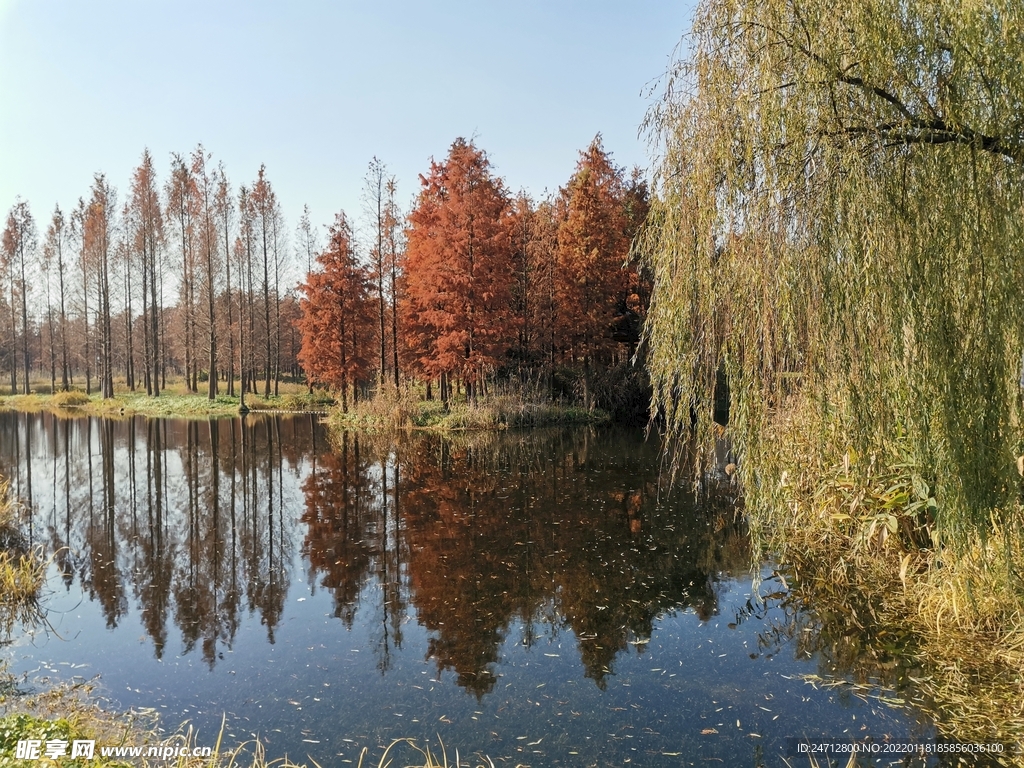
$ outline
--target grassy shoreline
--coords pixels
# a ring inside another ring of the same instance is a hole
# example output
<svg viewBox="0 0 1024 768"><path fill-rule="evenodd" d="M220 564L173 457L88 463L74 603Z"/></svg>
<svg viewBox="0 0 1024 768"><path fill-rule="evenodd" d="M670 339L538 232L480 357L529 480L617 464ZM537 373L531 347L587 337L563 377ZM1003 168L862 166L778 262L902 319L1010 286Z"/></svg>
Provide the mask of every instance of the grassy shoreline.
<svg viewBox="0 0 1024 768"><path fill-rule="evenodd" d="M534 393L506 392L491 395L470 403L463 399L452 399L447 405L438 400L426 400L412 389L397 390L389 389L374 397L351 405L346 412L337 406L331 410L326 423L335 431L354 430L381 432L408 430L426 430L444 432L469 431L489 431L567 425L602 424L610 422L610 416L604 411L559 403Z"/></svg>
<svg viewBox="0 0 1024 768"><path fill-rule="evenodd" d="M311 393L295 385L290 385L280 396L265 397L246 395L245 404L249 412L286 413L313 413L326 415L328 424L336 430L388 431L401 430L431 430L444 432L478 430L498 430L576 424L603 424L611 420L605 411L552 402L549 397L519 393L503 393L490 396L475 403L454 399L446 406L438 400L428 400L410 387L397 392L391 390L354 404L344 412L329 393L318 391ZM0 396L0 410L34 413L49 412L65 417L96 416L115 418L136 416L195 419L225 418L239 415L241 402L238 396L219 395L213 400L202 394L185 392L178 388L166 390L157 398L139 392L117 391L114 397L105 399L76 390L51 394L24 394Z"/></svg>
<svg viewBox="0 0 1024 768"><path fill-rule="evenodd" d="M0 409L24 412L50 412L65 416L86 415L109 417L127 417L137 415L161 418L214 418L238 416L240 407L240 398L236 396L219 395L213 400L202 394L163 393L158 397L151 397L141 393L119 392L112 398L104 399L95 394L90 396L77 391L67 393L0 396ZM250 412L303 412L326 413L334 401L319 394L308 395L304 392L283 394L277 397L264 398L251 395L246 395L246 405Z"/></svg>
<svg viewBox="0 0 1024 768"><path fill-rule="evenodd" d="M21 529L15 505L10 501L7 482L0 477L0 641L9 636L14 626L33 622L39 616L39 596L45 580L46 565L39 549L29 547Z"/></svg>

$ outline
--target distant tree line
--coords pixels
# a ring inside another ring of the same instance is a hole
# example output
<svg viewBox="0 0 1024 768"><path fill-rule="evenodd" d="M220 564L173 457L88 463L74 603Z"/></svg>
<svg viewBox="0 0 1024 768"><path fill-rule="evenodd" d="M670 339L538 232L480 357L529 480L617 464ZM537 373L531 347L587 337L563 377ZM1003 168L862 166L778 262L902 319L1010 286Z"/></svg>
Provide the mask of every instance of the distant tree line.
<svg viewBox="0 0 1024 768"><path fill-rule="evenodd" d="M298 299L287 275L295 273L280 205L263 166L252 183L233 189L222 166L200 145L190 155L172 154L169 178L161 185L148 149L134 170L123 203L104 173L96 173L89 193L67 212L57 204L46 225L37 225L27 202L18 199L7 216L0 252L4 289L0 304L0 367L9 373L10 391L28 393L32 376L49 376L51 392L76 387L112 397L116 378L130 390L159 396L170 376L183 378L188 391L235 395L240 391L275 395L282 376L298 376ZM300 225L309 229L308 211Z"/></svg>
<svg viewBox="0 0 1024 768"><path fill-rule="evenodd" d="M115 381L157 397L172 375L193 392L277 394L282 377L331 388L344 405L386 384L398 388L404 379L425 384L427 398L478 397L497 379L510 379L592 402L612 371L624 371L636 350L650 292L649 280L628 258L631 241L648 213L647 183L613 164L598 135L581 154L575 172L560 191L538 202L524 192L513 195L493 172L487 155L470 141L456 139L444 161L433 163L408 214L397 200L397 181L375 157L364 180L360 243L345 212L338 212L322 247L306 207L290 242L280 204L263 166L252 183L233 188L223 167L200 145L188 155L172 154L169 177L160 184L148 149L133 173L123 203L104 174L96 173L90 191L69 213L56 206L42 234L26 202L18 199L8 214L0 247L0 369L10 373L10 392L29 392L31 378L49 376L51 391L78 387L112 396Z"/></svg>

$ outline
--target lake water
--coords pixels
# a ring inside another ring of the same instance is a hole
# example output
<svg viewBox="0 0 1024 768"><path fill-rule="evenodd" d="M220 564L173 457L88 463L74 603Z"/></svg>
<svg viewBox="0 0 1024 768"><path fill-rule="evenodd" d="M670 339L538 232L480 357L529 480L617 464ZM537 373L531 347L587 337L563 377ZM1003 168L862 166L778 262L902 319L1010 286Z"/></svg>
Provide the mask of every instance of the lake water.
<svg viewBox="0 0 1024 768"><path fill-rule="evenodd" d="M120 708L154 707L168 728L186 720L199 727L199 744L212 745L224 715L231 742L259 735L271 756L312 757L324 766L358 760L358 752L404 736L490 756L495 765L758 765L781 765L788 737L934 740L933 728L910 709L892 703L893 662L858 657L856 642L792 606L769 563L752 579L748 538L727 496L696 500L662 485L658 445L635 432L590 429L402 438L349 434L333 440L313 416L265 416L209 421L76 418L0 413L0 471L23 504L27 532L53 556L45 600L49 626L21 631L0 654L40 687L48 680L98 676L105 694ZM807 674L841 682L831 687L807 683Z"/></svg>

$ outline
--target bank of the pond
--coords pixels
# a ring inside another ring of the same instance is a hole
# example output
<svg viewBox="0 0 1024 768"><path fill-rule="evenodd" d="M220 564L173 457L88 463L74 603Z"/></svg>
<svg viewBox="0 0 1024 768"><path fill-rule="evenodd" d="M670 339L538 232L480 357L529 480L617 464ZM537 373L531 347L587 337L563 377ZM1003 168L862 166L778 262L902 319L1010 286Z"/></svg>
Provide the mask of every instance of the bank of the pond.
<svg viewBox="0 0 1024 768"><path fill-rule="evenodd" d="M202 735L184 725L169 737L160 731L155 717L145 713L107 711L91 698L91 689L88 685L69 686L65 685L35 696L15 698L0 695L0 768L29 764L59 757L61 766L111 768L153 767L199 768L305 768L318 765L315 761L297 762L287 757L269 760L259 739L232 746L223 743L223 730L211 741L202 740ZM420 746L414 740L400 739L381 749L362 748L356 768L383 768L391 764L399 751L403 752L408 768L456 768L470 764L457 760L451 764L445 744ZM84 742L89 750L71 759L75 742ZM484 758L472 763L481 767L491 762Z"/></svg>
<svg viewBox="0 0 1024 768"><path fill-rule="evenodd" d="M51 394L31 394L0 397L0 409L27 412L47 411L69 415L92 415L110 417L140 415L150 417L183 418L213 418L239 415L241 401L238 396L218 395L212 401L205 395L196 393L186 394L175 392L166 392L156 397L136 392L118 392L114 397L105 399L96 394L88 395L83 392L75 390ZM326 412L333 404L333 399L321 393L290 393L264 398L247 394L245 404L248 411L271 412Z"/></svg>
<svg viewBox="0 0 1024 768"><path fill-rule="evenodd" d="M9 500L7 482L0 477L0 641L9 635L15 625L28 621L37 610L39 595L46 577L46 567L39 553L28 544L18 524L14 506Z"/></svg>
<svg viewBox="0 0 1024 768"><path fill-rule="evenodd" d="M398 395L388 392L352 404L344 411L327 392L298 392L266 397L247 395L245 399L246 412L307 413L327 414L330 425L337 429L376 431L419 429L440 431L487 430L609 423L611 417L603 410L553 402L549 398L507 394L492 396L473 402L452 399L447 405L436 399L427 400L420 394L406 389ZM52 412L61 415L87 415L107 417L214 418L238 415L242 404L238 396L218 395L212 401L204 394L167 391L156 397L136 392L119 392L110 399L75 390L50 394L0 396L0 409L31 413Z"/></svg>
<svg viewBox="0 0 1024 768"><path fill-rule="evenodd" d="M61 683L39 693L28 693L0 662L0 768L12 767L60 758L60 765L74 767L129 768L133 766L191 768L305 768L318 765L315 761L297 762L287 758L268 759L259 738L238 744L225 744L223 724L218 734L199 733L186 723L169 735L162 729L154 710L122 711L106 708L92 682ZM419 745L412 739L399 739L373 751L364 746L359 756L356 768L385 768L401 752L409 768L449 768L448 751L443 743ZM75 742L84 742L86 751L73 756ZM484 757L476 760L475 765L493 764ZM467 764L456 759L453 768Z"/></svg>
<svg viewBox="0 0 1024 768"><path fill-rule="evenodd" d="M610 422L610 415L596 407L591 409L551 401L548 397L526 395L517 393L493 395L469 402L464 399L451 399L447 404L435 399L428 400L416 392L408 390L397 393L390 389L372 398L349 405L346 410L336 405L331 411L327 421L335 430L352 430L383 431L413 429L435 430L441 432L467 430L498 430L514 428L531 428L564 425L601 424Z"/></svg>
<svg viewBox="0 0 1024 768"><path fill-rule="evenodd" d="M1014 565L1024 562L1024 546L1015 525L993 521L986 531L939 535L933 484L924 479L902 443L895 439L876 455L860 456L838 438L827 442L808 432L809 421L792 413L776 422L772 456L758 456L758 470L740 467L747 486L759 481L748 508L754 538L786 564L795 593L808 605L866 637L874 637L876 654L915 658L928 673L912 682L925 696L927 710L945 737L968 743L999 742L1016 747L1024 744L1024 581ZM1004 521L1024 520L1020 504L1003 516ZM1010 764L1024 765L1024 755L1017 755ZM776 478L768 490L765 478Z"/></svg>

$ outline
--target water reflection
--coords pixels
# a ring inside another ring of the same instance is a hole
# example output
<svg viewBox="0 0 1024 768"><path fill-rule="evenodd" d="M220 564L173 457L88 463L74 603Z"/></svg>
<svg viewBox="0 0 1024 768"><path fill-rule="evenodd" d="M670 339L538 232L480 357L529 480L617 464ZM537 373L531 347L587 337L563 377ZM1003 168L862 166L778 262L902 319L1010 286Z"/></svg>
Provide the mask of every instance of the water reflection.
<svg viewBox="0 0 1024 768"><path fill-rule="evenodd" d="M694 502L659 486L659 449L637 434L582 430L440 436L419 434L396 440L350 433L331 440L313 417L204 421L79 418L0 413L0 470L26 507L25 535L54 555L46 602L55 631L25 635L15 641L16 671L100 674L120 707L155 706L217 734L226 712L226 737L239 742L257 733L275 756L310 754L322 765L358 759L358 745L386 744L396 737L435 738L515 764L661 764L667 754L734 764L758 764L760 752L780 754L787 736L869 734L876 738L932 739L930 726L880 704L882 689L904 677L883 653L864 661L862 637L840 622L793 602L767 569L759 600L750 578L747 539L727 500ZM848 692L810 688L799 677L810 672L860 683Z"/></svg>
<svg viewBox="0 0 1024 768"><path fill-rule="evenodd" d="M730 512L708 509L680 515L681 498L668 498L658 482L655 449L634 435L600 436L584 431L473 435L451 440L423 434L400 442L346 433L332 443L311 417L200 421L80 418L2 413L0 469L32 511L29 534L52 551L66 590L78 583L112 630L135 610L158 660L167 652L170 632L178 633L184 654L198 653L211 669L232 646L245 613L258 616L269 643L274 643L293 578L306 578L311 589L330 592L336 617L350 629L360 610L372 631L376 668L386 674L403 643L404 621L410 615L428 632L428 652L439 674L451 669L461 687L481 698L496 686L500 650L514 626L524 647L569 630L575 637L585 676L603 689L619 654L631 647L642 654L659 614L691 608L704 620L716 612L718 574L748 566L745 540Z"/></svg>

